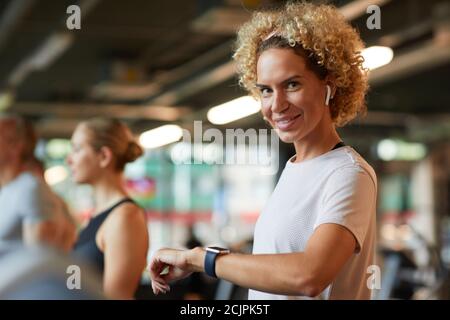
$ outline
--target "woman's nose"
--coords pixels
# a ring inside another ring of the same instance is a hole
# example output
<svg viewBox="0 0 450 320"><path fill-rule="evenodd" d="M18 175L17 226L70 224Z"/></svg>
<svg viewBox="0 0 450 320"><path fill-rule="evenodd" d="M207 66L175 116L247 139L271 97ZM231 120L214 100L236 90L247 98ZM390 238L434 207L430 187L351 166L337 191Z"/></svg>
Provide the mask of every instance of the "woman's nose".
<svg viewBox="0 0 450 320"><path fill-rule="evenodd" d="M279 91L274 91L272 100L271 111L274 113L282 113L286 108L287 110L288 105L287 101L286 96L283 92Z"/></svg>

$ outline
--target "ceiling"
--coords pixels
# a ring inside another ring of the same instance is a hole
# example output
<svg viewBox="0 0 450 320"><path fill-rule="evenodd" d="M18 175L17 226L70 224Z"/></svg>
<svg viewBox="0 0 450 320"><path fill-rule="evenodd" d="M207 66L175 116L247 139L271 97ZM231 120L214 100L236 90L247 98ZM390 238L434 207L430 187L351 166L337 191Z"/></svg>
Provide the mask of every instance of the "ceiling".
<svg viewBox="0 0 450 320"><path fill-rule="evenodd" d="M235 0L154 0L88 0L77 2L73 0L1 0L0 8L0 107L22 114L32 119L43 137L68 137L79 120L94 116L116 116L127 122L136 133L170 122L189 127L193 120L205 120L206 111L211 107L245 94L237 84L231 57L235 31L250 15L252 10L263 5L275 5L285 1ZM359 137L398 133L420 139L438 139L449 136L449 118L450 94L448 89L450 66L450 5L444 0L421 1L417 0L357 0L351 1L329 1L338 6L360 33L367 45L388 45L394 49L394 59L389 65L372 71L370 75L371 90L368 96L369 114L365 119L357 121L344 131ZM67 7L76 3L81 7L81 30L68 30L66 26ZM381 29L369 30L366 25L367 17L366 8L370 3L381 6ZM231 127L264 127L260 117L256 115L227 125Z"/></svg>

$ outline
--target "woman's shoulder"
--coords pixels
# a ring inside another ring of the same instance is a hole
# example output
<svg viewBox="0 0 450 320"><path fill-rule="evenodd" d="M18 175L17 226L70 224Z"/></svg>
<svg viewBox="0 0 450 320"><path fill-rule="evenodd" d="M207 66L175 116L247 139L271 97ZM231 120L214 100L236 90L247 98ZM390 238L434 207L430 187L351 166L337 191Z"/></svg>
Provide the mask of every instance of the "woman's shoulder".
<svg viewBox="0 0 450 320"><path fill-rule="evenodd" d="M362 169L369 172L373 170L372 166L368 163L366 159L362 156L353 148L349 146L344 147L340 148L331 152L329 156L324 160L330 164L330 169L332 170L342 168L347 168Z"/></svg>
<svg viewBox="0 0 450 320"><path fill-rule="evenodd" d="M369 178L376 187L377 185L377 179L375 171L372 167L357 151L350 147L346 147L339 151L341 152L335 155L334 161L330 162L331 166L329 173L329 177L340 177L340 179L350 180L361 179Z"/></svg>
<svg viewBox="0 0 450 320"><path fill-rule="evenodd" d="M132 201L127 201L114 208L109 215L112 219L117 219L118 221L131 219L140 217L144 215L144 211L139 205Z"/></svg>
<svg viewBox="0 0 450 320"><path fill-rule="evenodd" d="M121 204L113 210L109 215L107 219L112 222L116 224L129 224L138 221L142 220L144 217L144 213L143 209L133 202L129 201Z"/></svg>
<svg viewBox="0 0 450 320"><path fill-rule="evenodd" d="M364 171L374 179L376 180L376 174L373 168L367 161L364 157L360 155L357 151L350 147L346 149L347 155L348 156L350 160L349 161L354 167Z"/></svg>

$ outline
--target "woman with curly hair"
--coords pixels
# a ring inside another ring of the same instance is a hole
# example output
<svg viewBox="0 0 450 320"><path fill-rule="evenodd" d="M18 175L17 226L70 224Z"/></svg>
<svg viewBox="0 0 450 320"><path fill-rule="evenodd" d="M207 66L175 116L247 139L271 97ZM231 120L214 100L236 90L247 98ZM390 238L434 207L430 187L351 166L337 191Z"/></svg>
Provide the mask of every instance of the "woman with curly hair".
<svg viewBox="0 0 450 320"><path fill-rule="evenodd" d="M254 96L260 100L264 118L278 133L282 141L294 144L296 154L288 161L275 189L258 220L254 232L253 254L230 253L222 248L195 248L187 251L163 249L153 255L150 268L154 293L168 291L170 281L184 277L193 272L203 272L251 289L248 299L299 299L311 297L326 299L369 299L371 295L368 267L374 263L377 183L373 169L352 147L344 145L335 128L343 125L365 110L364 98L367 90L367 74L362 65L363 59L359 51L364 47L360 38L335 7L301 2L288 4L276 11L258 12L239 31L236 51L234 56L242 85ZM161 272L167 267L169 272Z"/></svg>

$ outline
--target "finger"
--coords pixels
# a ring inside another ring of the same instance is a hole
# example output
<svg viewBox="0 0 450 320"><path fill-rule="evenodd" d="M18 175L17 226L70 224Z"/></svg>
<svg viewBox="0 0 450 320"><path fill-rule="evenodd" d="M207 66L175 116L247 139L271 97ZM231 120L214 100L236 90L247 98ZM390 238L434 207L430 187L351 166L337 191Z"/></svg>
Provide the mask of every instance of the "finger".
<svg viewBox="0 0 450 320"><path fill-rule="evenodd" d="M156 260L153 260L151 264L149 270L150 275L152 279L160 278L159 277L160 275L163 270L167 267L168 267L166 264Z"/></svg>
<svg viewBox="0 0 450 320"><path fill-rule="evenodd" d="M174 266L181 266L179 265L183 263L183 254L184 250L170 249L160 249L155 257L160 261L166 264Z"/></svg>
<svg viewBox="0 0 450 320"><path fill-rule="evenodd" d="M161 285L156 282L152 282L152 287L154 294L158 295L158 294L162 292L162 293L166 293L164 292L165 290Z"/></svg>
<svg viewBox="0 0 450 320"><path fill-rule="evenodd" d="M153 281L155 282L152 282L152 286L156 288L157 290L162 292L164 293L168 291L170 291L170 286L166 283L162 283L157 281Z"/></svg>
<svg viewBox="0 0 450 320"><path fill-rule="evenodd" d="M162 282L160 281L152 281L153 284L154 282L156 286L161 287L165 287L169 284L163 281Z"/></svg>
<svg viewBox="0 0 450 320"><path fill-rule="evenodd" d="M152 282L151 287L152 285L152 290L155 295L158 295L159 294L159 290L156 285Z"/></svg>
<svg viewBox="0 0 450 320"><path fill-rule="evenodd" d="M165 284L169 282L164 278L166 276L164 275L158 274L156 275L151 276L151 280L154 281L156 281L160 283Z"/></svg>
<svg viewBox="0 0 450 320"><path fill-rule="evenodd" d="M158 287L159 286L161 290L166 291L170 291L170 286L167 284L158 283Z"/></svg>
<svg viewBox="0 0 450 320"><path fill-rule="evenodd" d="M174 252L163 252L165 253L161 253L158 257L158 260L164 263L165 264L176 266L177 266L177 254Z"/></svg>
<svg viewBox="0 0 450 320"><path fill-rule="evenodd" d="M151 261L148 269L150 273L156 273L161 269L163 268L164 263L162 263L157 257L153 257Z"/></svg>
<svg viewBox="0 0 450 320"><path fill-rule="evenodd" d="M152 290L155 295L158 295L159 293L159 289L153 285L152 286Z"/></svg>

